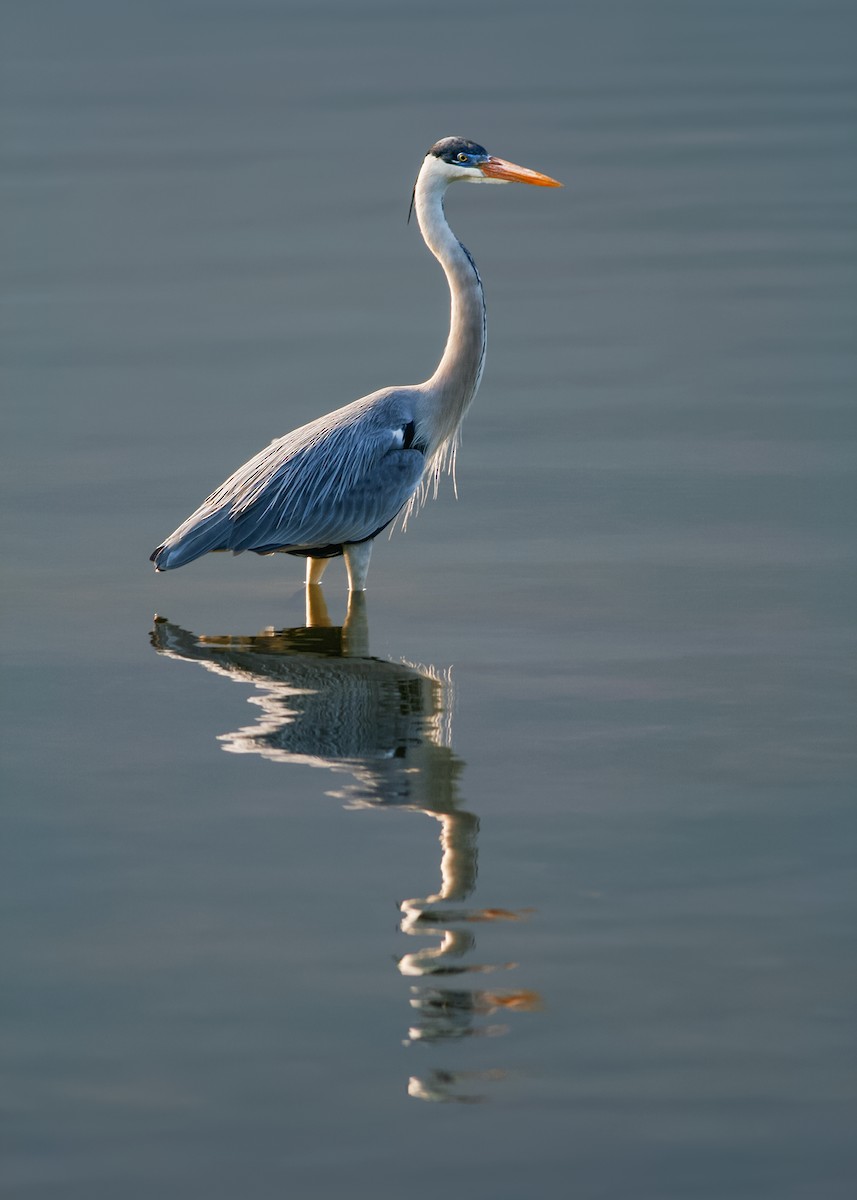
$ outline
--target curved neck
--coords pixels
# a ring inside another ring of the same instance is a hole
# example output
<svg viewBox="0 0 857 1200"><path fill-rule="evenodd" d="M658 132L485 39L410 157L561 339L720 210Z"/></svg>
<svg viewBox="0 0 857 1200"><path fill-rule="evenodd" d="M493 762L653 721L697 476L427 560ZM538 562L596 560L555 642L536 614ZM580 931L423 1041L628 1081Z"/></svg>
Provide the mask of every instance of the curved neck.
<svg viewBox="0 0 857 1200"><path fill-rule="evenodd" d="M450 330L442 358L432 377L423 385L432 398L426 415L434 451L456 433L463 417L478 388L484 365L486 342L486 309L481 281L472 258L452 232L444 214L443 195L448 181L423 169L418 179L414 199L417 218L425 243L443 267L450 288L451 302Z"/></svg>

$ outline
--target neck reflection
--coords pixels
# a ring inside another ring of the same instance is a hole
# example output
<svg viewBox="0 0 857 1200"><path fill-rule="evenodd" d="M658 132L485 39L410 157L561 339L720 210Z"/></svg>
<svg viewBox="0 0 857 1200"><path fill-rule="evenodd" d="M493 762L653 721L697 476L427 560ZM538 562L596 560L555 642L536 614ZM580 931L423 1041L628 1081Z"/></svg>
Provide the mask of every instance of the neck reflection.
<svg viewBox="0 0 857 1200"><path fill-rule="evenodd" d="M467 905L477 885L479 819L462 806L458 785L464 765L451 749L452 691L449 673L425 666L370 657L365 595L352 592L344 626L332 626L320 587L307 588L307 625L295 628L269 629L252 636L200 636L157 617L150 639L157 653L172 659L196 662L208 670L256 688L249 701L258 710L254 722L217 738L227 753L257 754L276 762L309 765L350 776L352 781L329 793L354 809L390 806L426 814L440 824L440 889L434 894L401 901L401 933L430 942L398 958L398 970L411 982L412 1023L403 1044L437 1046L467 1038L507 1033L507 1026L494 1020L497 1013L538 1010L541 998L533 991L467 987L465 977L509 970L517 963L476 963L472 956L476 943L473 927L481 923L524 920L527 912ZM479 1086L504 1076L499 1069L467 1071L435 1067L409 1077L408 1092L412 1097L435 1101L477 1102L486 1099ZM444 986L454 976L458 987Z"/></svg>

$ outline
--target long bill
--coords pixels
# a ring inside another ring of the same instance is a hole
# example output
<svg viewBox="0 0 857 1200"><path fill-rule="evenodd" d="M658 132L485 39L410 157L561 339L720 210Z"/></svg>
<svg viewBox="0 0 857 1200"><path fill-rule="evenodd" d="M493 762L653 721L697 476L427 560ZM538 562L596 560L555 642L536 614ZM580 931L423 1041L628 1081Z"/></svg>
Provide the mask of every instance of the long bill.
<svg viewBox="0 0 857 1200"><path fill-rule="evenodd" d="M478 164L481 172L486 178L506 182L514 181L537 186L548 187L563 187L562 183L544 174L515 164L500 158L491 156L484 162Z"/></svg>

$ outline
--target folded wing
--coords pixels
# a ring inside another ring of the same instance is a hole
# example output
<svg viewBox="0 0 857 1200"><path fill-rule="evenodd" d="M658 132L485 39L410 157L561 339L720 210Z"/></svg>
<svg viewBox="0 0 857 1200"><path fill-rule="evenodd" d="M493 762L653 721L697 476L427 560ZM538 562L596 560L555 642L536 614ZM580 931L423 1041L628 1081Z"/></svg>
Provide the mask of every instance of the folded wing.
<svg viewBox="0 0 857 1200"><path fill-rule="evenodd" d="M219 550L270 552L278 550L311 551L369 539L391 522L419 485L426 467L425 452L413 438L413 414L405 396L395 391L375 394L274 441L226 480L151 556L160 572L180 566L206 553Z"/></svg>

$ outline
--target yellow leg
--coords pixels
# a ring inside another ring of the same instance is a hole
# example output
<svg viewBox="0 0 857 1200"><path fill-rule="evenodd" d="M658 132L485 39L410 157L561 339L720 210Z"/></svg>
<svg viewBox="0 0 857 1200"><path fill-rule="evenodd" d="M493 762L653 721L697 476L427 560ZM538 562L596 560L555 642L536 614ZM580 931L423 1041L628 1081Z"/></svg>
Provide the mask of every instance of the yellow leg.
<svg viewBox="0 0 857 1200"><path fill-rule="evenodd" d="M323 574L330 562L330 558L317 558L307 557L307 572L306 585L320 584L322 579Z"/></svg>

